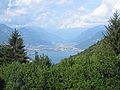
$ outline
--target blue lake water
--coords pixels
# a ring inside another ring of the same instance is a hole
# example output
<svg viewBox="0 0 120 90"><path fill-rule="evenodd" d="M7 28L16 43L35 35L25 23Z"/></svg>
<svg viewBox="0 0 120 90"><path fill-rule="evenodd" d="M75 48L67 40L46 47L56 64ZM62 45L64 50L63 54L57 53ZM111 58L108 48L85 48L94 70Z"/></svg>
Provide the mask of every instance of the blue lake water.
<svg viewBox="0 0 120 90"><path fill-rule="evenodd" d="M48 56L52 61L54 64L59 63L62 59L67 58L78 53L78 52L73 51L71 52L57 51L38 51L39 56L40 55L44 54ZM34 54L34 51L28 51L29 54ZM34 55L29 56L32 58L34 58Z"/></svg>

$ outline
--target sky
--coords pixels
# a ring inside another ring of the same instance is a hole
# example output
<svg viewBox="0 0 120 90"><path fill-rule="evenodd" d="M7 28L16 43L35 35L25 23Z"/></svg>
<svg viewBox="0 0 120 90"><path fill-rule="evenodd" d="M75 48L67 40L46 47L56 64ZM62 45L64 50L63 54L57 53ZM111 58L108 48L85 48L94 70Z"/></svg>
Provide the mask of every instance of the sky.
<svg viewBox="0 0 120 90"><path fill-rule="evenodd" d="M116 10L120 11L120 0L0 0L0 23L6 24L15 27L34 26L36 26L44 28L54 28L58 29L73 28L82 28L99 25L104 24L106 24L108 20Z"/></svg>

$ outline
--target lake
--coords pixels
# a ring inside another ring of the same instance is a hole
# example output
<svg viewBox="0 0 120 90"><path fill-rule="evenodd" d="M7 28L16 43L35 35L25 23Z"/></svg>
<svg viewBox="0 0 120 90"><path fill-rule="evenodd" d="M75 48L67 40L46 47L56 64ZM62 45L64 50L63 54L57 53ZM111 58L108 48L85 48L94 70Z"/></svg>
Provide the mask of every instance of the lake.
<svg viewBox="0 0 120 90"><path fill-rule="evenodd" d="M66 52L64 51L37 51L39 55L45 54L46 55L51 59L54 64L59 63L62 59L67 58L78 53L79 52L73 51ZM28 57L34 58L34 51L28 51L28 54L32 54Z"/></svg>

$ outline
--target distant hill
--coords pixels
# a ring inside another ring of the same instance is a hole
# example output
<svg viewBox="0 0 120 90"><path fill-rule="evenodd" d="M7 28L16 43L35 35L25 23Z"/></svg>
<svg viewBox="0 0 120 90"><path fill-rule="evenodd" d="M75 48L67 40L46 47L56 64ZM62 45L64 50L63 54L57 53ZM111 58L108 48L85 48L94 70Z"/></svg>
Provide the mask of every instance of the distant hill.
<svg viewBox="0 0 120 90"><path fill-rule="evenodd" d="M19 28L18 31L20 32L26 43L26 44L35 45L42 45L40 44L45 45L49 45L49 46L54 44L55 43L61 42L62 40L62 38L61 38L48 30L38 27L32 27L31 26L27 27Z"/></svg>
<svg viewBox="0 0 120 90"><path fill-rule="evenodd" d="M38 30L28 27L22 27L24 28L19 28L18 30L23 38L25 43L25 44L32 45L51 45L51 43L46 40L46 37L45 39L46 34L42 31L44 29L40 29L41 32L38 32Z"/></svg>
<svg viewBox="0 0 120 90"><path fill-rule="evenodd" d="M64 29L52 29L47 31L50 32L57 36L61 38L61 41L59 38L59 42L67 43L71 43L85 30L87 29L85 28L68 28Z"/></svg>
<svg viewBox="0 0 120 90"><path fill-rule="evenodd" d="M59 36L61 39L60 43L62 41L64 43L72 43L76 45L74 46L81 49L85 49L94 44L98 41L102 39L103 35L104 31L105 33L105 27L103 25L99 25L91 28L76 28L68 29L70 28L66 29L62 29L54 30L48 30L51 31L53 33L55 34L53 35Z"/></svg>
<svg viewBox="0 0 120 90"><path fill-rule="evenodd" d="M63 39L50 31L39 27L29 26L25 27L19 28L16 29L20 32L22 38L24 39L24 43L28 45L32 45L35 46L40 45L44 45L53 46L54 43L58 43L64 41ZM0 24L0 42L1 44L3 43L7 43L8 41L8 37L9 39L10 35L14 29L4 24Z"/></svg>
<svg viewBox="0 0 120 90"><path fill-rule="evenodd" d="M85 49L96 43L102 39L103 37L103 33L105 33L105 27L102 25L98 26L97 26L89 29L82 33L81 33L79 37L77 37L75 42L79 43L76 45L76 47L81 49Z"/></svg>
<svg viewBox="0 0 120 90"><path fill-rule="evenodd" d="M34 45L32 46L43 45L53 46L57 43L76 43L75 47L82 49L85 49L94 44L98 41L102 39L103 35L102 36L102 32L105 32L105 29L103 25L99 25L101 26L98 26L88 29L75 28L71 29L55 30L45 29L38 27L31 26L19 28L17 29L20 33L23 39L24 39L24 43L28 45ZM5 43L7 42L9 37L13 30L12 28L6 25L2 24L0 24L0 43Z"/></svg>
<svg viewBox="0 0 120 90"><path fill-rule="evenodd" d="M11 34L13 29L7 26L8 25L0 24L0 44L7 43L8 41L8 39L10 35Z"/></svg>
<svg viewBox="0 0 120 90"><path fill-rule="evenodd" d="M51 34L46 32L45 30L41 28L37 28L36 26L36 28L28 27L25 27L17 29L20 33L22 38L24 39L24 43L28 45L52 45L52 42L50 40L54 38L55 36ZM0 42L1 44L9 42L8 41L8 37L9 39L10 35L14 29L13 29L10 27L4 24L0 24Z"/></svg>

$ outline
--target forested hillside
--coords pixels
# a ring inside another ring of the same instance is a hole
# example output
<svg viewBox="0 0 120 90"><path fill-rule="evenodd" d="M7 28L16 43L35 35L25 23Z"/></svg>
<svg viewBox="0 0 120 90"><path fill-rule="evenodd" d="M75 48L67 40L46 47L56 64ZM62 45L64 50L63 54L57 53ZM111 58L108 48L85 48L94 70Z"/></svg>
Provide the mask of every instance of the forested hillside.
<svg viewBox="0 0 120 90"><path fill-rule="evenodd" d="M96 44L90 47L81 53L78 54L65 59L60 62L61 63L55 64L51 63L51 61L48 56L44 55L39 56L37 52L35 52L35 57L32 63L27 60L29 59L26 55L26 50L25 52L23 41L19 34L20 33L15 30L9 39L9 45L1 45L0 48L0 72L1 70L0 77L0 82L1 90L120 90L120 17L117 11L109 21L109 25L107 26L106 27L106 33L104 33L104 39L100 41Z"/></svg>

